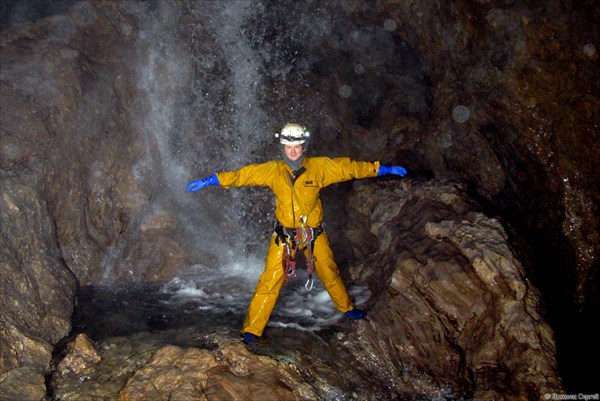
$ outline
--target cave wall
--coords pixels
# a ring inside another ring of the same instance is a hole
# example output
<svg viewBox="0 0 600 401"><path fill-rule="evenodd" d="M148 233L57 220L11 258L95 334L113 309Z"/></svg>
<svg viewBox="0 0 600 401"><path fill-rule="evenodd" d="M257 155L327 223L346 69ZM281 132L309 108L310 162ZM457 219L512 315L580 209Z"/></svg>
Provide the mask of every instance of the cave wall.
<svg viewBox="0 0 600 401"><path fill-rule="evenodd" d="M273 86L274 101L266 108L294 110L295 117L313 121L322 142L312 145L316 153L348 154L353 157L405 163L413 171L432 171L436 177L456 179L470 183L476 192L539 247L551 246L563 260L548 266L538 266L534 273L542 278L548 271L570 283L561 290L574 300L594 299L599 237L597 229L598 164L597 117L597 55L592 21L597 12L589 2L537 6L520 3L414 3L387 1L372 3L353 1L330 3L332 11L364 25L382 26L418 52L426 78L410 77L415 89L431 81L431 92L418 88L411 94L392 84L394 79L407 79L407 74L387 78L387 88L377 90L382 99L379 103L362 105L355 100L366 97L366 88L386 81L359 80L352 68L331 68L358 58L357 50L339 59L340 49L354 44L346 38L296 45L299 49L265 48L287 55L289 50L317 54L297 76L304 79L283 92L284 79L273 77L265 83ZM4 113L16 118L3 118L3 166L13 167L39 157L53 165L69 167L49 169L47 190L65 260L82 283L99 281L104 275L122 270L113 257L123 236L137 237L132 227L140 225L141 210L156 191L151 182L137 180L130 168L150 151L134 121L149 110L140 100L135 64L143 55L138 38L143 13L133 7L80 2L73 5L71 13L40 20L38 26L19 31L18 26L3 31ZM173 235L174 218L167 213L146 226L162 230L164 254L178 255L165 262L162 268L172 271L184 264L185 252L165 239ZM341 83L357 83L355 98L322 104L326 93L336 92ZM386 59L387 69L378 69L366 59L361 66L376 75L389 74L405 65ZM128 264L150 256L143 248L126 253ZM89 196L73 191L60 193L63 184L89 188ZM337 57L323 67L313 61L330 55ZM302 97L309 106L299 111L292 106ZM139 275L133 268L134 277L161 277L158 271ZM82 151L75 153L60 151L73 143ZM383 58L389 49L384 46L371 52ZM281 111L272 112L275 121L286 121ZM273 40L273 33L263 29L257 33ZM355 34L382 35L365 28ZM182 88L194 77L180 76ZM408 58L411 54L399 52L392 57ZM182 26L180 39L191 36ZM77 159L92 153L94 161ZM31 56L27 62L22 61L27 51ZM27 135L39 136L27 143Z"/></svg>
<svg viewBox="0 0 600 401"><path fill-rule="evenodd" d="M4 385L29 388L40 400L45 394L44 375L48 368L54 345L70 331L76 284L75 278L66 268L61 258L57 242L54 222L48 210L48 205L37 189L42 184L39 176L41 165L37 163L19 174L4 173L2 183L2 206L0 216L2 220L0 256L0 268L2 278L0 304L0 385L5 396Z"/></svg>
<svg viewBox="0 0 600 401"><path fill-rule="evenodd" d="M119 14L109 8L109 18L89 4L82 3L68 15L53 16L34 24L15 27L9 34L5 31L2 38L3 79L2 108L2 170L18 174L39 162L43 167L38 170L39 182L34 189L48 204L48 211L53 217L63 262L82 283L86 283L94 270L101 266L101 256L126 228L133 208L139 208L140 202L135 202L135 182L129 171L136 149L124 110L134 94L129 83L132 73L122 61L125 54L127 43L114 26L127 27L127 22L119 19Z"/></svg>
<svg viewBox="0 0 600 401"><path fill-rule="evenodd" d="M3 32L2 43L3 70L2 113L2 169L15 175L30 170L31 165L39 165L35 190L46 203L54 222L60 257L81 285L137 279L152 280L160 276L161 269L169 274L185 265L181 250L169 237L175 232L173 218L163 211L148 211L149 201L161 186L160 170L148 178L139 173L139 165L156 157L156 145L148 142L141 133L140 116L148 112L148 105L140 93L136 58L146 56L144 47L131 52L138 40L139 9L133 4L79 2L66 15L55 15L28 25L13 27ZM154 249L140 249L139 239L154 241ZM128 250L121 249L124 238L130 238ZM149 259L165 261L150 266Z"/></svg>
<svg viewBox="0 0 600 401"><path fill-rule="evenodd" d="M176 248L152 234L171 230L168 223L140 221L138 216L153 188L141 191L132 168L144 151L130 118L138 96L135 84L133 64L125 62L129 56L135 23L117 3L108 2L101 5L84 2L75 5L67 14L50 16L32 23L15 25L2 31L0 40L1 64L1 118L2 232L2 290L0 320L2 326L0 375L4 390L25 382L31 382L32 394L45 395L44 375L49 366L54 344L69 333L77 285L103 281L117 262L110 259L119 240L133 228L155 242L152 250L139 251L135 246L131 249L132 258L144 263L144 258L160 254L163 247L169 248L169 257L181 262ZM128 269L120 269L123 275L131 279Z"/></svg>
<svg viewBox="0 0 600 401"><path fill-rule="evenodd" d="M434 102L428 126L417 149L423 156L422 162L439 177L454 177L472 184L480 195L498 207L506 218L519 226L532 242L539 238L538 248L557 248L560 261L544 260L548 265L540 266L536 276L547 274L562 277L561 287L552 287L550 293L579 302L597 300L598 249L600 244L598 213L599 176L595 171L599 163L598 119L598 32L594 27L600 13L593 2L554 1L542 4L521 1L431 2L379 1L372 7L354 2L345 6L348 13L394 25L396 33L417 49L425 69L433 84ZM468 119L460 115L462 105L469 110Z"/></svg>
<svg viewBox="0 0 600 401"><path fill-rule="evenodd" d="M508 236L500 221L485 215L463 186L434 180L426 182L398 182L391 180L375 182L358 181L348 204L351 227L356 227L348 233L360 263L353 265L351 271L354 282L369 286L374 295L368 300L369 320L359 331L356 353L374 365L395 366L398 377L410 372L423 372L452 389L457 396L486 400L539 399L544 395L562 391L562 381L558 372L554 333L540 312L541 295L529 278L524 268L508 244ZM358 227L369 227L368 233Z"/></svg>

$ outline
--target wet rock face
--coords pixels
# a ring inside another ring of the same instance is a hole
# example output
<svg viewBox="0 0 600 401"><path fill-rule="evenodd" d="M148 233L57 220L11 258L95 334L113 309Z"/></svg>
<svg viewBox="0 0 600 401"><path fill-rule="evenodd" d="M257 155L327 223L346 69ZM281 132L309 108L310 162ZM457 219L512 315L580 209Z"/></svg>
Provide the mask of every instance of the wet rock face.
<svg viewBox="0 0 600 401"><path fill-rule="evenodd" d="M93 5L82 3L68 15L56 15L32 25L16 26L10 34L2 32L3 80L6 84L2 97L3 140L2 149L2 170L19 174L33 164L41 163L36 190L40 191L56 224L55 236L64 262L80 282L85 282L95 275L93 269L99 269L105 249L114 243L115 235L126 230L131 215L127 211L131 207L139 208L140 202L135 201L135 185L130 170L124 167L132 162L127 153L133 150L131 133L124 116L114 112L119 103L131 101L122 88L130 72L116 65L121 63L125 43L118 43L108 20L98 21L99 15ZM126 21L117 21L118 26L126 27ZM98 41L92 44L91 37Z"/></svg>
<svg viewBox="0 0 600 401"><path fill-rule="evenodd" d="M10 173L3 174L1 201L2 241L0 248L1 290L0 309L0 387L2 394L10 399L22 399L23 391L30 395L27 399L42 399L45 394L44 375L48 367L54 344L67 334L71 327L70 317L74 306L75 288L75 279L62 263L56 241L54 222L48 212L48 206L37 188L41 183L33 170L18 175Z"/></svg>
<svg viewBox="0 0 600 401"><path fill-rule="evenodd" d="M227 400L231 399L250 400L258 399L271 400L306 400L317 399L318 395L302 378L298 373L284 364L267 357L253 354L239 341L222 344L218 353L194 348L184 349L173 346L167 346L156 351L146 365L135 373L119 394L119 401L137 401L142 393L149 395L149 399L159 400L170 397L175 399L191 401L201 399Z"/></svg>
<svg viewBox="0 0 600 401"><path fill-rule="evenodd" d="M61 362L51 381L52 397L63 400L78 400L91 398L110 399L161 399L177 393L177 400L197 399L286 400L340 399L354 400L375 399L403 399L408 400L431 399L442 396L456 397L456 391L446 385L441 385L433 378L410 367L405 368L389 365L379 349L372 354L364 354L367 350L356 347L357 335L361 336L368 322L339 322L334 329L319 333L308 333L289 328L269 328L268 334L256 345L249 348L241 343L238 333L229 327L210 327L210 333L206 334L207 325L200 323L197 327L164 332L140 333L126 337L115 337L102 340L94 346L101 359L95 363L88 359L84 369L65 369L66 364ZM65 358L71 361L73 354L77 356L82 354L74 340L69 346L70 351ZM373 361L379 361L377 369L373 371ZM178 345L163 345L176 341Z"/></svg>
<svg viewBox="0 0 600 401"><path fill-rule="evenodd" d="M139 191L131 168L136 151L135 138L125 116L135 91L130 84L131 70L122 62L128 46L127 34L131 32L130 22L109 5L107 14L100 13L91 3L80 3L66 15L56 15L33 24L17 25L1 32L0 47L2 56L1 89L1 206L2 238L0 247L2 272L0 319L2 335L0 339L0 383L4 394L14 394L14 399L42 399L45 393L44 378L55 343L70 332L76 284L100 279L110 261L106 257L120 235L127 232L146 196ZM158 244L165 228L155 223L145 231L145 237ZM180 260L177 247L170 246L167 257ZM152 247L155 253L160 254L160 245ZM32 384L28 388L22 387L24 381Z"/></svg>
<svg viewBox="0 0 600 401"><path fill-rule="evenodd" d="M396 27L395 32L416 48L433 83L435 95L425 141L422 148L426 162L438 177L458 175L475 186L478 193L504 211L506 217L528 234L528 240L544 253L549 246L559 251L551 257L537 259L544 270L553 265L554 275L562 277L560 287L546 285L546 290L554 296L570 297L578 302L598 300L593 277L598 275L599 224L598 220L599 182L596 171L599 160L598 122L598 56L595 46L597 39L593 21L597 18L597 8L590 0L576 3L556 1L538 7L526 2L437 2L420 3L382 1L377 3L376 19L383 25L386 21ZM347 10L355 15L362 15L360 8ZM564 267L556 268L556 259L560 259Z"/></svg>
<svg viewBox="0 0 600 401"><path fill-rule="evenodd" d="M99 363L102 359L96 348L95 344L84 334L79 334L74 341L68 344L68 350L66 355L60 362L57 369L60 375L66 375L71 374L84 376L83 375L91 373L95 369L95 365Z"/></svg>
<svg viewBox="0 0 600 401"><path fill-rule="evenodd" d="M157 189L162 187L162 172L142 167L155 151L139 135L139 114L147 112L146 99L140 97L135 64L130 62L137 37L136 4L107 4L105 9L90 2L78 2L65 14L55 15L28 25L16 25L2 32L3 87L2 96L2 170L18 175L36 165L36 190L40 192L55 223L55 236L64 263L81 284L138 280L159 280L172 277L174 272L187 265L184 252L173 238L177 236L177 224L172 212L149 204L148 199L156 196ZM153 243L152 247L144 247L143 243Z"/></svg>
<svg viewBox="0 0 600 401"><path fill-rule="evenodd" d="M362 244L361 256L364 264L353 267L352 275L357 282L370 285L375 295L370 302L369 325L362 326L360 341L355 345L360 355L378 355L371 360L374 368L382 354L388 365L404 369L409 366L435 377L455 390L479 399L536 399L547 393L556 392L562 387L555 360L555 345L552 331L539 312L540 295L527 278L526 272L507 244L507 236L499 221L486 217L458 186L405 185L400 188L394 181L381 184L360 184L352 198L350 215L357 216L354 226L370 227L370 232L353 231L352 239L358 250ZM371 243L369 250L362 245Z"/></svg>

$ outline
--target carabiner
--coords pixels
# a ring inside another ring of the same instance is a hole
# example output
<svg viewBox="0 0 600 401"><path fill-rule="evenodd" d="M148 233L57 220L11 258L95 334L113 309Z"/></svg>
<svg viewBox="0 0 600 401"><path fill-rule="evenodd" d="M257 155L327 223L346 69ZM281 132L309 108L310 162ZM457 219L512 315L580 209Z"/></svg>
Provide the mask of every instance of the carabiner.
<svg viewBox="0 0 600 401"><path fill-rule="evenodd" d="M306 291L311 291L313 287L314 281L311 274L309 277L305 285L305 288L308 290ZM310 287L309 285L310 283Z"/></svg>

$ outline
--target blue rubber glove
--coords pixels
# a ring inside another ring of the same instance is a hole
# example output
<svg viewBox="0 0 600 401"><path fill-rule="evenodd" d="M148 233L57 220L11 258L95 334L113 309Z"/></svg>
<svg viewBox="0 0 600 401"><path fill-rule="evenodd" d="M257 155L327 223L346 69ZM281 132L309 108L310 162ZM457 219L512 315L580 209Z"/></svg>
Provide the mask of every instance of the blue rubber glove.
<svg viewBox="0 0 600 401"><path fill-rule="evenodd" d="M214 174L210 176L203 179L192 181L189 183L186 189L186 192L194 192L207 186L216 186L220 185L218 178L216 174Z"/></svg>
<svg viewBox="0 0 600 401"><path fill-rule="evenodd" d="M407 170L403 167L399 166L388 166L380 165L379 167L377 176L387 175L389 174L398 175L402 177L403 177L407 174Z"/></svg>

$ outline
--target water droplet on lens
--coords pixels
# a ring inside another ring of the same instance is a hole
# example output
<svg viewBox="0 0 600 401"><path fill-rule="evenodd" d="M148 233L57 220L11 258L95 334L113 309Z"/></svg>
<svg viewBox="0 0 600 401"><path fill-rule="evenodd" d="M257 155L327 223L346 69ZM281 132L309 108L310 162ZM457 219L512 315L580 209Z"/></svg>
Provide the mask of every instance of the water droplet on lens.
<svg viewBox="0 0 600 401"><path fill-rule="evenodd" d="M349 98L352 94L352 89L347 85L343 85L339 88L338 92L341 97L345 98Z"/></svg>
<svg viewBox="0 0 600 401"><path fill-rule="evenodd" d="M387 19L384 23L384 29L389 32L394 31L397 27L397 25L395 21L391 19Z"/></svg>
<svg viewBox="0 0 600 401"><path fill-rule="evenodd" d="M452 113L452 117L455 121L459 123L463 123L469 119L470 117L470 111L467 107L462 105L458 105L453 109Z"/></svg>
<svg viewBox="0 0 600 401"><path fill-rule="evenodd" d="M360 74L364 73L364 68L361 64L357 64L354 66L354 70L356 74Z"/></svg>
<svg viewBox="0 0 600 401"><path fill-rule="evenodd" d="M596 56L597 52L596 48L593 43L589 43L583 46L583 52L585 56L592 58L592 57Z"/></svg>

